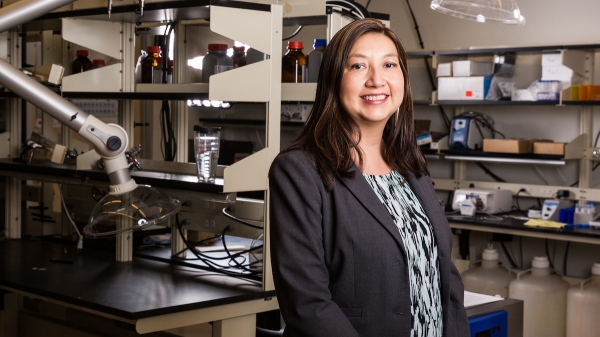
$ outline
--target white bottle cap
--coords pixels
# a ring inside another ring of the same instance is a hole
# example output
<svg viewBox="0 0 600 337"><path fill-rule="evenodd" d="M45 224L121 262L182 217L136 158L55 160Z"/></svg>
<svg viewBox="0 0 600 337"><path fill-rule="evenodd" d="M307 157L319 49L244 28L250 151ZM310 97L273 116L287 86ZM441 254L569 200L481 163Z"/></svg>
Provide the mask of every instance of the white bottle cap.
<svg viewBox="0 0 600 337"><path fill-rule="evenodd" d="M600 262L597 262L593 264L592 269L592 275L600 275Z"/></svg>
<svg viewBox="0 0 600 337"><path fill-rule="evenodd" d="M482 259L485 260L498 260L499 256L498 251L492 248L487 248L483 251L482 255Z"/></svg>
<svg viewBox="0 0 600 337"><path fill-rule="evenodd" d="M535 256L532 261L532 267L535 268L541 269L545 268L549 268L550 265L549 262L548 258L545 256Z"/></svg>

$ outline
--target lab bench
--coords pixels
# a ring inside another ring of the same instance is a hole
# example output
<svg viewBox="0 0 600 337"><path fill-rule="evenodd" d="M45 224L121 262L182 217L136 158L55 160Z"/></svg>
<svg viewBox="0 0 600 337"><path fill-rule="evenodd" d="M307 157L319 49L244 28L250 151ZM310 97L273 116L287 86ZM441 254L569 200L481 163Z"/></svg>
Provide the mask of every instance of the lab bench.
<svg viewBox="0 0 600 337"><path fill-rule="evenodd" d="M148 333L209 322L213 322L213 330L221 331L216 336L250 336L256 325L255 313L279 309L274 290L264 291L260 282L228 276L149 258L136 254L133 260L127 263L114 261L114 253L88 247L78 253L72 243L63 243L44 240L21 240L0 240L0 289L10 292L7 296L25 296L110 319L124 328L143 333ZM5 302L3 311L15 313L23 307L21 298L21 306ZM169 248L162 248L163 254L169 254Z"/></svg>

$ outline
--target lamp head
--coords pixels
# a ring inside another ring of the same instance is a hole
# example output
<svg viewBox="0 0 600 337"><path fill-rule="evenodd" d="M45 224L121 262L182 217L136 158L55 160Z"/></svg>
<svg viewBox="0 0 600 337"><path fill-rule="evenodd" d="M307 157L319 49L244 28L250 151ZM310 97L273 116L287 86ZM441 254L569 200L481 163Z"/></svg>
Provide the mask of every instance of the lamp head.
<svg viewBox="0 0 600 337"><path fill-rule="evenodd" d="M493 0L432 0L430 6L433 10L460 18L467 19L483 23L487 22L514 25L525 25L525 19L521 13L515 0L507 0L503 1Z"/></svg>

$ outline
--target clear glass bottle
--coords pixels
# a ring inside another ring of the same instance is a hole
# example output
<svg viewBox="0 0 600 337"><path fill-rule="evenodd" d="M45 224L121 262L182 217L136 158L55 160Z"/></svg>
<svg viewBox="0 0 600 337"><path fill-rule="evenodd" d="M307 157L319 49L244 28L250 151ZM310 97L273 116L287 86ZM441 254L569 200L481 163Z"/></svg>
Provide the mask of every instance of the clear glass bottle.
<svg viewBox="0 0 600 337"><path fill-rule="evenodd" d="M226 52L228 48L227 44L208 44L208 51L207 55L203 58L202 65L202 83L209 83L209 79L212 75L223 72L229 70L233 68L233 62L232 58L227 55Z"/></svg>
<svg viewBox="0 0 600 337"><path fill-rule="evenodd" d="M290 41L288 44L288 52L284 56L282 60L282 82L287 83L299 83L306 82L306 72L307 60L306 56L302 53L303 46L303 42L294 41Z"/></svg>
<svg viewBox="0 0 600 337"><path fill-rule="evenodd" d="M158 62L160 50L160 46L148 46L146 51L148 55L144 59L141 64L142 70L142 83L155 83L154 78L154 71L158 66Z"/></svg>
<svg viewBox="0 0 600 337"><path fill-rule="evenodd" d="M77 50L76 55L77 55L76 59L72 62L71 66L72 74L75 74L87 71L93 68L93 64L91 60L88 58L89 54L88 50Z"/></svg>
<svg viewBox="0 0 600 337"><path fill-rule="evenodd" d="M245 48L244 46L234 46L233 49L233 54L232 58L233 62L233 68L241 67L246 65L246 61Z"/></svg>

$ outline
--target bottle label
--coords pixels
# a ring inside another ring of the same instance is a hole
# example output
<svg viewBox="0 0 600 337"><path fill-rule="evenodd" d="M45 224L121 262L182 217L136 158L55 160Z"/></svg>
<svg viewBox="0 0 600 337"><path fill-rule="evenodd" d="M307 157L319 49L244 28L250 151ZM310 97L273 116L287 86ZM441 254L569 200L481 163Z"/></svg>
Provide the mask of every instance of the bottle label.
<svg viewBox="0 0 600 337"><path fill-rule="evenodd" d="M233 66L223 65L215 65L214 68L214 74L215 74L227 71L233 69Z"/></svg>

